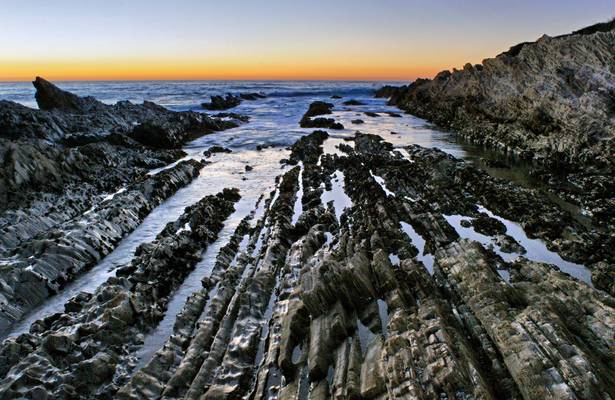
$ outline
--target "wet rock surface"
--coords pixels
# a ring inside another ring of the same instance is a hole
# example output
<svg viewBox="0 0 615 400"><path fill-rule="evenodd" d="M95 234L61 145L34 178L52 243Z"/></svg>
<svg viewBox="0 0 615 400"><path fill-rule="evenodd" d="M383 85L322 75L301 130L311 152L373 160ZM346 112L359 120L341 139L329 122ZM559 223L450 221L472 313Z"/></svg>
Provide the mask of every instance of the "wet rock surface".
<svg viewBox="0 0 615 400"><path fill-rule="evenodd" d="M176 221L168 224L155 240L139 247L132 262L117 271L116 276L109 279L92 294L82 293L67 303L65 313L55 314L33 324L30 333L5 341L0 351L1 373L5 377L0 383L0 390L5 398L18 397L31 397L41 388L52 398L111 398L123 382L130 368L133 351L141 342L144 334L160 320L170 296L195 265L204 249L215 239L225 220L233 211L234 203L240 198L237 190L226 189L220 194L206 197L186 209L184 214Z"/></svg>
<svg viewBox="0 0 615 400"><path fill-rule="evenodd" d="M55 293L110 252L125 235L135 229L152 210L198 176L203 164L194 160L178 162L186 155L180 148L186 141L211 132L237 126L236 123L193 112L174 112L152 103L135 104L125 101L112 105L105 104L91 97L80 97L59 88L40 77L33 82L39 109L33 109L7 101L0 101L0 155L3 161L0 171L0 330L1 334L24 314Z"/></svg>
<svg viewBox="0 0 615 400"><path fill-rule="evenodd" d="M211 101L208 103L203 103L202 106L204 109L211 110L226 110L237 106L241 104L242 98L231 94L227 94L226 96L222 96L218 95L211 96Z"/></svg>
<svg viewBox="0 0 615 400"><path fill-rule="evenodd" d="M362 102L355 99L351 99L346 101L345 101L341 104L348 106L361 106L366 104Z"/></svg>
<svg viewBox="0 0 615 400"><path fill-rule="evenodd" d="M261 99L268 97L267 96L261 93L253 92L251 93L242 93L239 95L241 99L249 101L253 101Z"/></svg>
<svg viewBox="0 0 615 400"><path fill-rule="evenodd" d="M164 166L184 155L179 147L187 141L201 135L237 126L232 122L210 117L205 114L193 112L173 112L148 101L139 105L124 101L111 105L104 104L90 97L81 98L60 89L39 77L35 82L40 110L31 109L13 102L0 101L0 155L4 161L0 170L0 210L20 208L48 193L53 194L65 193L72 190L70 186L78 183L78 190L90 185L92 192L112 192L151 169Z"/></svg>
<svg viewBox="0 0 615 400"><path fill-rule="evenodd" d="M554 37L544 36L535 42L520 44L501 54L478 65L467 64L462 70L444 71L431 80L419 79L408 86L398 88L384 87L375 95L390 98L389 103L458 133L471 142L502 150L515 158L531 159L533 163L531 175L563 199L582 208L594 225L612 232L615 219L612 211L615 207L615 133L613 100L615 91L615 64L611 55L615 52L615 33L612 22L590 27L571 34ZM493 168L507 168L506 164L495 162Z"/></svg>
<svg viewBox="0 0 615 400"><path fill-rule="evenodd" d="M228 189L190 205L176 221L170 223L149 243L144 242L100 287L78 293L64 304L63 311L44 316L29 327L29 331L0 343L0 398L151 399L391 399L615 399L614 353L615 301L613 294L614 237L608 224L598 227L580 223L570 212L544 193L492 177L477 167L438 150L414 145L399 147L399 134L391 135L389 127L378 136L359 133L315 131L300 138L274 161L273 170L281 170L269 195L240 198L236 189ZM76 135L69 143L62 134L51 141L57 147L110 153L110 162L98 168L96 178L112 189L105 192L79 175L73 178L74 186L63 194L34 192L32 204L3 213L2 263L0 292L17 316L22 305L61 290L64 284L105 254L154 207L196 176L205 162L231 162L241 178L261 173L262 165L222 146L223 140L208 144L210 155L221 153L204 162L178 160L184 155L171 144L185 139L166 118L157 137L170 139L158 148L158 139L146 146L134 139L133 128L107 134ZM35 115L49 127L56 113L64 118L104 106L89 98L77 98L46 88L46 110ZM308 110L310 121L333 108L325 102ZM19 129L13 131L32 136L36 130L32 120ZM209 185L209 170L208 166L197 183ZM135 163L156 159L139 171ZM383 121L390 112L377 109ZM43 212L55 200L57 209Z"/></svg>
<svg viewBox="0 0 615 400"><path fill-rule="evenodd" d="M602 275L614 256L599 233L589 232L543 195L491 177L475 167L434 149L411 146L398 150L378 136L357 133L352 141L338 142L338 152L326 151L329 134L319 130L296 141L275 189L241 223L217 255L211 271L187 299L163 345L139 353L150 331L163 316L167 297L199 259L197 250L213 239L215 228L226 218L237 195L231 191L203 200L162 232L154 243L142 246L131 265L123 268L94 294L83 293L66 304L66 312L34 323L30 333L4 342L0 351L3 363L1 390L9 396L31 396L42 389L59 397L141 399L275 398L282 399L334 398L599 399L615 397L613 337L615 333L615 300L608 292L592 287L588 267ZM580 264L569 270L563 259L552 265L533 258L531 245L539 242ZM511 236L517 228L533 237L518 243ZM513 253L502 251L507 241Z"/></svg>
<svg viewBox="0 0 615 400"><path fill-rule="evenodd" d="M306 113L305 113L300 121L300 126L303 128L318 128L340 130L344 129L344 127L341 123L337 122L332 118L317 117L317 116L331 114L334 106L332 103L328 103L321 101L316 101L311 103Z"/></svg>
<svg viewBox="0 0 615 400"><path fill-rule="evenodd" d="M137 227L149 212L197 176L203 165L199 162L191 160L182 162L173 167L128 186L108 200L101 202L79 218L67 220L46 231L30 236L27 224L15 224L6 230L5 242L10 241L11 249L5 252L0 260L0 334L9 328L11 324L48 297L62 290L63 286L94 265L112 250L123 237Z"/></svg>

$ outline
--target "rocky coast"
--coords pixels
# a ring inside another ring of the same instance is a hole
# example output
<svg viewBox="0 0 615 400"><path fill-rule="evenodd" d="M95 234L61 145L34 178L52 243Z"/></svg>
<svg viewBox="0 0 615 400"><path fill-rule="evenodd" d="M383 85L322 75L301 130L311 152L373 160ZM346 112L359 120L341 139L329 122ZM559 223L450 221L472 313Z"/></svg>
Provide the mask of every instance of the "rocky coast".
<svg viewBox="0 0 615 400"><path fill-rule="evenodd" d="M551 192L582 209L591 220L592 225L612 239L615 235L615 99L615 23L611 21L587 27L572 33L554 37L544 36L535 42L521 43L493 58L476 65L466 64L462 70L443 71L431 79L419 79L405 87L382 87L375 95L389 99L389 103L432 122L463 137L470 142L508 154L509 158L531 160L531 178L546 185ZM612 264L601 264L597 269L602 281L609 287L615 279L615 269Z"/></svg>
<svg viewBox="0 0 615 400"><path fill-rule="evenodd" d="M491 174L480 162L468 162L444 150L402 141L404 127L413 121L364 97L321 96L306 102L289 124L305 128L285 146L258 141L257 131L226 130L255 119L233 113L210 115L196 111L174 112L153 103L110 105L63 91L43 79L35 80L39 110L0 101L0 148L2 152L0 219L0 329L10 333L0 344L0 398L69 399L576 399L615 399L615 239L608 165L600 156L601 147L581 147L560 158L563 173L554 173L548 162L557 141L572 137L571 120L556 131L545 130L543 141L523 140L520 119L497 122L498 141L519 155L531 150L536 162L530 174L545 183L545 190ZM386 87L378 93L400 107L465 135L473 127L482 144L496 146L495 137L471 111L478 107L447 93L473 76L477 85L485 79L474 66L473 73L457 71L448 77L452 82L420 81L403 88ZM109 270L101 284L80 291L21 330L10 331L31 310L65 291L73 280L83 276L158 209L188 187L198 195L122 263ZM212 109L237 107L263 99L259 92L212 97ZM609 32L586 32L551 40L595 40L594 53L599 54ZM515 169L514 159L485 158L484 164L497 169ZM562 205L565 199L591 212L589 222ZM540 42L513 49L511 57L537 52ZM590 189L582 194L564 184L577 178ZM578 103L598 109L600 100L593 93ZM219 135L219 140L195 145L191 140ZM527 115L529 100L513 108ZM497 110L507 108L487 99ZM251 192L251 178L260 195ZM609 120L600 124L608 134ZM552 43L540 53L546 58ZM517 133L515 142L504 132ZM216 175L226 167L232 173Z"/></svg>
<svg viewBox="0 0 615 400"><path fill-rule="evenodd" d="M612 372L615 299L605 291L594 289L587 266L596 260L613 263L612 247L583 252L601 241L591 237L552 204L535 193L489 176L471 165L434 149L411 146L400 151L376 135L359 134L338 144L333 152L324 151L329 134L319 130L295 143L275 191L264 201L262 216L252 212L237 227L227 245L218 254L212 273L202 281L202 288L190 296L175 321L170 338L148 359L137 363L138 350L164 310L165 299L183 279L238 197L233 190L201 201L163 231L153 243L141 247L132 262L92 294L84 293L66 304L64 312L36 322L28 333L4 342L0 350L4 368L0 389L9 396L49 393L53 397L86 398L280 398L284 399L365 398L506 398L601 399L615 396ZM528 235L544 240L548 247L580 264L549 265L510 236L510 218L519 222ZM579 231L578 247L566 242L559 225Z"/></svg>
<svg viewBox="0 0 615 400"><path fill-rule="evenodd" d="M213 118L194 112L172 112L152 103L138 105L127 102L108 105L91 98L82 98L60 89L39 77L34 82L39 109L30 109L19 104L5 101L0 102L0 153L3 159L0 178L0 333L12 323L110 252L124 235L135 229L149 212L197 176L203 164L193 160L183 161L157 174L147 174L152 170L166 166L183 158L182 144L200 135L237 126L237 122Z"/></svg>

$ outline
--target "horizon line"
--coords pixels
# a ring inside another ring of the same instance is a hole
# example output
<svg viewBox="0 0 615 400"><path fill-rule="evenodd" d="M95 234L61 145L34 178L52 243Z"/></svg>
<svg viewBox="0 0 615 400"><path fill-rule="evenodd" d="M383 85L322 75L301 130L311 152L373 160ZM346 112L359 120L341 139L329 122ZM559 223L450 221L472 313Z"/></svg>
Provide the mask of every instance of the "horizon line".
<svg viewBox="0 0 615 400"><path fill-rule="evenodd" d="M259 78L252 79L246 78L178 78L173 79L167 78L151 79L135 79L129 78L121 79L85 79L79 78L73 79L69 78L55 79L48 79L43 76L38 75L31 79L4 79L0 78L0 83L32 83L38 77L42 78L50 82L177 82L181 81L204 82L212 81L221 82L229 81L238 82L244 81L277 82L290 82L294 81L315 82L411 82L417 79L415 78L394 79L388 78L366 78L362 79L342 78Z"/></svg>

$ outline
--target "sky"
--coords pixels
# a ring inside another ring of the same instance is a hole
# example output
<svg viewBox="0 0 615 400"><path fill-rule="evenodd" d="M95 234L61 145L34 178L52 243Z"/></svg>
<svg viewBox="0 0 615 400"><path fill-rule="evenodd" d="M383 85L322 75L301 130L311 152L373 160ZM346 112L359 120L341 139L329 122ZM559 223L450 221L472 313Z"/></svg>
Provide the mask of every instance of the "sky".
<svg viewBox="0 0 615 400"><path fill-rule="evenodd" d="M0 0L0 80L9 81L31 80L38 75L54 80L174 79L307 79L406 80L431 76L444 69L463 66L467 62L478 63L485 58L492 57L519 42L535 40L543 34L555 35L564 33L615 17L615 3L611 0L466 0L351 0L165 0Z"/></svg>

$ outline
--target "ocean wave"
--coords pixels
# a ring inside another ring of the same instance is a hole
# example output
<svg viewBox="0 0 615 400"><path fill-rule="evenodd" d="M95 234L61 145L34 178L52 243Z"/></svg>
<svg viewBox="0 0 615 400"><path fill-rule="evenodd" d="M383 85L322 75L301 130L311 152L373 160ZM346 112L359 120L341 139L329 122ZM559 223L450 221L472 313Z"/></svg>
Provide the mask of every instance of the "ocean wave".
<svg viewBox="0 0 615 400"><path fill-rule="evenodd" d="M306 90L290 90L286 91L284 90L265 92L268 97L318 97L338 95L344 97L357 96L355 97L364 96L370 96L374 94L377 88L352 88L338 87L338 88L311 90L306 88Z"/></svg>

